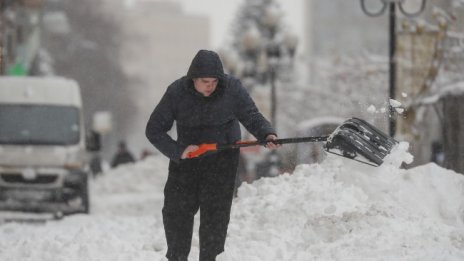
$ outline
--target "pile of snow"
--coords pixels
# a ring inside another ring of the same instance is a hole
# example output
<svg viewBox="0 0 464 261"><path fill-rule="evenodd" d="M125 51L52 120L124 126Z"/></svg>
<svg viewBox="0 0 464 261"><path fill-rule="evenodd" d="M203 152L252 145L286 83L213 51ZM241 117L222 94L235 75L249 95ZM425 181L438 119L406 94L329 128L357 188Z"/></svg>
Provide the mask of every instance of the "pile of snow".
<svg viewBox="0 0 464 261"><path fill-rule="evenodd" d="M464 176L431 164L407 170L399 168L402 162L411 162L412 156L405 151L407 144L400 144L381 167L376 168L343 158L331 155L322 164L300 165L291 175L287 174L274 178L263 178L251 184L243 184L239 190L239 195L234 201L225 252L218 257L219 261L244 261L373 260L464 260ZM78 215L67 217L59 221L49 221L43 224L9 223L0 225L0 260L30 261L55 260L59 261L102 260L165 261L166 246L161 216L163 189L167 173L167 159L160 157L154 157L144 161L119 167L106 173L92 183L93 214L89 215ZM198 236L195 232L189 261L198 261Z"/></svg>
<svg viewBox="0 0 464 261"><path fill-rule="evenodd" d="M402 161L411 162L412 156L404 151L408 144L400 144L395 152L387 158L385 163L379 168L366 167L336 156L329 156L326 161L319 165L300 165L293 174L270 179L262 179L251 185L244 184L239 190L239 196L234 203L226 250L218 260L224 261L241 260L384 260L464 260L464 176L431 164L404 171L398 167Z"/></svg>

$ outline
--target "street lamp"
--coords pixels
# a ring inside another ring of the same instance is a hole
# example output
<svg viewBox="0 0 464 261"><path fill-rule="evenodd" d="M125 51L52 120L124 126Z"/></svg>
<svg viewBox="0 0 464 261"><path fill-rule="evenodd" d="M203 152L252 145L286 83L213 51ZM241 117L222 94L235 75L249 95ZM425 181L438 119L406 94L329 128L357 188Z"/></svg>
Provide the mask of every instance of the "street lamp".
<svg viewBox="0 0 464 261"><path fill-rule="evenodd" d="M281 14L277 9L270 5L266 10L261 22L265 29L263 33L262 37L259 41L261 44L258 50L258 54L255 58L255 63L257 66L258 71L263 72L261 80L270 84L270 119L273 126L277 129L277 99L276 84L278 77L278 73L286 58L291 62L286 66L290 66L295 54L298 40L297 37L290 34L281 35L277 33L278 25L280 21ZM269 168L268 172L270 176L278 176L281 160L274 149L270 154L268 160Z"/></svg>
<svg viewBox="0 0 464 261"><path fill-rule="evenodd" d="M395 94L396 87L395 84L396 76L395 72L396 68L395 54L396 50L396 5L398 5L400 12L405 16L411 18L419 15L425 10L426 0L421 0L421 5L419 9L415 12L409 12L404 9L403 5L406 0L380 0L383 6L377 11L368 10L365 3L366 0L360 0L361 6L362 11L367 15L371 17L377 17L384 14L388 6L389 12L389 77L389 99L395 99L396 92ZM392 137L395 135L396 129L396 123L394 117L390 116L389 132Z"/></svg>
<svg viewBox="0 0 464 261"><path fill-rule="evenodd" d="M247 26L246 30L239 39L238 44L235 46L238 54L238 59L229 54L224 52L220 53L224 62L225 66L231 73L235 73L241 79L251 94L256 85L261 84L269 84L270 90L270 120L273 126L277 129L277 81L282 76L282 72L291 68L295 55L298 42L298 38L291 34L280 30L279 25L282 15L279 9L274 5L267 5L263 11L262 16ZM274 150L267 157L266 163L269 168L268 172L270 176L275 176L279 174L280 158Z"/></svg>
<svg viewBox="0 0 464 261"><path fill-rule="evenodd" d="M271 109L270 116L272 125L276 128L277 122L276 116L277 108L277 103L276 82L278 78L278 72L285 61L290 61L286 66L291 66L291 62L294 57L298 41L297 37L288 33L282 34L278 32L278 26L282 15L278 9L274 6L270 6L265 9L264 15L259 22L262 28L261 32L255 27L250 27L243 36L241 49L244 57L245 63L244 69L242 75L245 78L252 78L253 80L251 87L257 83L270 83L270 103Z"/></svg>

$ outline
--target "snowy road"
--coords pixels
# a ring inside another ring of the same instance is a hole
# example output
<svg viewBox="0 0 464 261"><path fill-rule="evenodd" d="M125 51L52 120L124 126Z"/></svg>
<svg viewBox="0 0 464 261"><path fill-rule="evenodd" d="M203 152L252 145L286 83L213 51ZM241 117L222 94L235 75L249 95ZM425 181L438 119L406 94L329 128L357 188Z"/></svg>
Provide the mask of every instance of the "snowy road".
<svg viewBox="0 0 464 261"><path fill-rule="evenodd" d="M18 261L22 260L45 261L121 260L163 260L165 249L164 231L162 227L161 210L163 198L162 191L166 177L167 160L163 158L151 158L144 162L123 166L115 170L110 171L92 182L91 186L92 204L91 215L76 215L67 217L59 221L50 220L45 223L35 222L31 224L25 223L7 223L0 226L0 260Z"/></svg>
<svg viewBox="0 0 464 261"><path fill-rule="evenodd" d="M234 203L225 253L218 257L218 261L355 260L464 260L464 176L430 164L404 171L397 167L402 160L409 160L410 155L400 150L389 158L387 163L378 168L370 167L332 155L320 165L300 165L292 175L283 175L276 178L262 179L250 185L243 185ZM166 178L167 160L156 157L136 164L123 166L92 182L93 212L90 216L82 215L71 216L59 221L50 221L44 224L7 223L0 226L0 260L29 261L75 261L80 260L101 261L120 260L145 261L162 260L166 250L161 218L162 190ZM189 261L198 261L198 238L195 234Z"/></svg>

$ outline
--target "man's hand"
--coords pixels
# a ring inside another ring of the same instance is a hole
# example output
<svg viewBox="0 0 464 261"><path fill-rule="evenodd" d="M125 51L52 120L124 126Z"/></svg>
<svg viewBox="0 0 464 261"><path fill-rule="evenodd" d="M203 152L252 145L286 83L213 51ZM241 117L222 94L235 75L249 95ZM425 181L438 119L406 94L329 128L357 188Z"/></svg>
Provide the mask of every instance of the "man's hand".
<svg viewBox="0 0 464 261"><path fill-rule="evenodd" d="M199 147L196 145L189 145L184 151L181 156L181 159L186 159L188 157L188 153L191 152L192 152L198 149Z"/></svg>
<svg viewBox="0 0 464 261"><path fill-rule="evenodd" d="M270 141L266 143L265 147L269 149L276 149L282 146L280 145L282 144L276 144L271 141L277 139L277 136L273 134L269 134L266 138L266 141Z"/></svg>

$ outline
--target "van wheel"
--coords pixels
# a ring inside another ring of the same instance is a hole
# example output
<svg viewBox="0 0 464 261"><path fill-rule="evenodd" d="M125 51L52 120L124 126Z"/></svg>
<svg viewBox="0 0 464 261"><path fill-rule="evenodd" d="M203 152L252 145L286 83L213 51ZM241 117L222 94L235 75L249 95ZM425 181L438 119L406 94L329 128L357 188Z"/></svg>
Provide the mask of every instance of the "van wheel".
<svg viewBox="0 0 464 261"><path fill-rule="evenodd" d="M90 205L89 192L88 179L88 175L85 175L83 180L82 181L80 190L80 194L81 202L83 209L81 212L82 213L89 214L90 212Z"/></svg>
<svg viewBox="0 0 464 261"><path fill-rule="evenodd" d="M65 180L64 188L69 192L65 195L64 199L66 203L70 208L69 214L78 213L83 213L88 214L90 210L89 189L88 183L89 178L89 174L84 172L78 171L79 172L74 172L69 175Z"/></svg>

